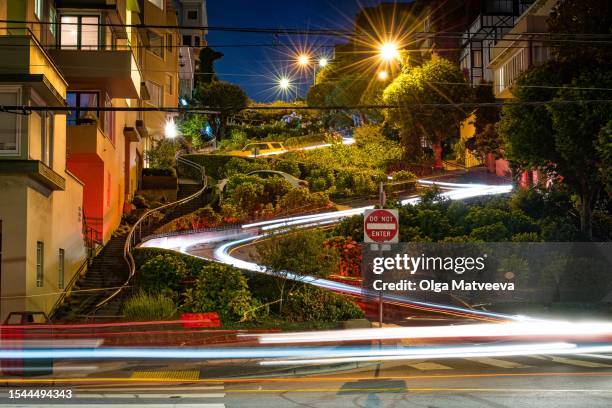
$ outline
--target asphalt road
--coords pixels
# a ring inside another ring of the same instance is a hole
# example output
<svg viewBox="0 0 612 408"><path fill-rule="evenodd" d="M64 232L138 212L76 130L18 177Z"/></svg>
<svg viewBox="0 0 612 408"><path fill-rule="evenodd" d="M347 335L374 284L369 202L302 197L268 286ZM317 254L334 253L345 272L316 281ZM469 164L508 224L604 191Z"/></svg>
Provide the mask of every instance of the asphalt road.
<svg viewBox="0 0 612 408"><path fill-rule="evenodd" d="M503 408L526 407L612 407L612 356L579 355L567 357L541 356L519 357L398 361L339 372L282 377L261 375L256 378L219 378L218 372L205 363L158 362L116 363L114 369L105 372L100 370L88 376L71 375L35 384L24 384L17 381L6 384L0 391L0 406L80 406L94 408L98 406L187 407L243 407L247 408L300 407L387 407L452 408L475 407ZM13 389L71 389L74 398L57 400L45 399L10 399L8 392ZM152 375L169 381L147 380Z"/></svg>

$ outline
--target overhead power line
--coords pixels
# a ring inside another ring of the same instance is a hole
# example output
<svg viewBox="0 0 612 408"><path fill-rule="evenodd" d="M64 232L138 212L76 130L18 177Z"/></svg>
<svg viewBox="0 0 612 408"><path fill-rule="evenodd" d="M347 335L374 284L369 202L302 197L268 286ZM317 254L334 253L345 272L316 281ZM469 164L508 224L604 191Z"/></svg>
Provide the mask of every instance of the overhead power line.
<svg viewBox="0 0 612 408"><path fill-rule="evenodd" d="M433 108L457 108L498 107L519 105L528 106L560 105L575 104L603 104L612 103L612 99L588 99L586 100L565 100L531 101L483 102L443 103L410 103L398 105L381 104L375 105L347 105L325 106L250 106L237 110L355 110L388 109ZM173 107L108 107L78 108L67 106L39 106L17 105L0 105L0 112L20 114L26 114L37 111L51 111L60 112L83 111L116 112L152 112L185 113L206 114L217 115L227 111L233 111L237 108L232 106L183 108Z"/></svg>

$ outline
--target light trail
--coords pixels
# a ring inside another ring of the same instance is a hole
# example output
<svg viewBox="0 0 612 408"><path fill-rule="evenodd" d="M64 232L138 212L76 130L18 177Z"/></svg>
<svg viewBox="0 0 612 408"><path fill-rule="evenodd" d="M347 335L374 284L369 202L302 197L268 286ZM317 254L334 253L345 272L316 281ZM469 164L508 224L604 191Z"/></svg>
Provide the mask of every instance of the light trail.
<svg viewBox="0 0 612 408"><path fill-rule="evenodd" d="M0 359L6 360L19 359L29 360L52 359L138 359L221 360L232 359L239 360L262 359L261 365L284 365L327 364L362 361L378 361L412 359L436 359L451 358L550 355L566 355L608 353L612 352L612 345L582 345L560 342L554 343L530 343L511 345L482 345L447 347L388 347L384 348L372 347L302 347L242 348L113 348L83 349L0 349Z"/></svg>
<svg viewBox="0 0 612 408"><path fill-rule="evenodd" d="M479 338L496 339L528 337L541 338L554 337L558 339L593 338L612 337L612 323L584 322L573 322L542 320L532 320L530 321L513 321L501 323L476 324L448 326L398 327L387 328L357 329L334 331L301 332L251 335L257 337L262 344L274 344L319 343L345 341L395 340L404 339L475 339Z"/></svg>

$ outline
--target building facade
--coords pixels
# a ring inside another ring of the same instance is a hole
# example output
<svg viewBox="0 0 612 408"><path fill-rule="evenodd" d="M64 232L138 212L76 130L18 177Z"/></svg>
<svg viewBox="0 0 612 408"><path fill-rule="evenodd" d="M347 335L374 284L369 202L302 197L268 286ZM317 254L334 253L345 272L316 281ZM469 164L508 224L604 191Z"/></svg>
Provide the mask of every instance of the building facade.
<svg viewBox="0 0 612 408"><path fill-rule="evenodd" d="M205 37L207 33L208 18L206 4L206 0L174 0L174 4L177 12L178 22L180 26L179 71L179 97L188 100L192 97L195 81L195 76L198 69L199 61L199 50L207 45Z"/></svg>
<svg viewBox="0 0 612 408"><path fill-rule="evenodd" d="M0 19L16 21L0 29L0 51L4 57L0 63L0 105L38 107L0 113L0 271L1 319L11 311L32 310L50 312L63 289L77 272L83 272L89 246L106 243L115 231L139 186L147 150L155 139L161 139L169 116L162 111L144 112L132 108L178 106L178 52L175 46L179 40L176 13L170 0L116 0L9 0L0 3ZM170 27L165 29L135 28L138 23Z"/></svg>

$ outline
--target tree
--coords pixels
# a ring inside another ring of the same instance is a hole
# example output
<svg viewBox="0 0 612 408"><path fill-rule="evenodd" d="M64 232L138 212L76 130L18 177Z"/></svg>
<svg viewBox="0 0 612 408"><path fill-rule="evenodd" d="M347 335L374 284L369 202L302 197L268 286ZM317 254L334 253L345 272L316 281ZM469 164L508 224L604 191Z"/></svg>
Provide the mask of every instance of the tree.
<svg viewBox="0 0 612 408"><path fill-rule="evenodd" d="M563 61L581 60L585 63L590 60L600 64L607 64L612 58L612 51L607 40L591 36L587 38L574 36L570 34L585 35L583 34L609 36L612 31L612 3L608 0L560 0L553 9L547 23L550 34L559 34L564 41L553 42L553 53L556 60Z"/></svg>
<svg viewBox="0 0 612 408"><path fill-rule="evenodd" d="M597 151L601 160L600 167L600 173L608 195L612 195L612 119L600 133L597 143Z"/></svg>
<svg viewBox="0 0 612 408"><path fill-rule="evenodd" d="M214 123L215 130L215 134L219 140L223 138L225 134L227 117L247 107L248 103L248 98L245 92L237 85L226 82L214 81L210 83L200 83L194 92L194 99L199 106L220 109L220 114Z"/></svg>
<svg viewBox="0 0 612 408"><path fill-rule="evenodd" d="M453 104L465 102L471 98L471 90L459 68L447 60L439 58L433 58L420 67L409 68L401 74L383 91L383 102L388 105L393 105L398 108L386 109L385 116L388 123L399 131L407 160L419 159L422 154L420 142L422 138L428 141L434 151L436 167L442 167L442 144L444 140L456 133L460 123L471 114L460 107L437 107L436 104Z"/></svg>
<svg viewBox="0 0 612 408"><path fill-rule="evenodd" d="M612 74L605 65L584 67L579 61L549 61L526 72L519 78L513 92L517 100L504 106L498 129L504 141L504 150L507 158L521 169L537 168L550 177L560 176L565 184L580 197L580 211L581 231L588 236L592 236L591 213L602 186L602 175L599 170L603 161L597 148L599 136L612 116L612 106L607 103L594 103L589 101L608 98L605 92L595 89L612 87ZM533 106L523 103L552 101L552 103Z"/></svg>
<svg viewBox="0 0 612 408"><path fill-rule="evenodd" d="M158 141L154 141L153 147L145 152L145 156L150 168L164 170L172 170L176 162L176 154L180 147L178 143L172 140L164 139Z"/></svg>
<svg viewBox="0 0 612 408"><path fill-rule="evenodd" d="M194 83L195 81L195 87L198 87L201 83L208 84L218 80L217 79L214 68L214 62L222 58L224 54L216 51L209 47L205 47L201 49L199 56L199 67L196 73Z"/></svg>
<svg viewBox="0 0 612 408"><path fill-rule="evenodd" d="M315 230L297 231L289 234L273 237L261 244L258 249L262 264L266 265L269 272L274 276L280 296L279 303L279 309L281 313L286 289L289 287L289 293L295 285L307 276L318 278L325 278L338 269L339 261L339 254L332 248L324 248L325 236L323 232Z"/></svg>
<svg viewBox="0 0 612 408"><path fill-rule="evenodd" d="M483 162L488 154L492 154L497 158L501 157L501 139L497 131L496 125L500 118L501 111L500 107L492 105L480 106L474 111L475 119L473 123L475 128L475 132L474 136L466 141L466 147L475 153ZM474 98L477 103L494 103L496 100L493 91L493 87L491 83L483 83L475 88L475 93Z"/></svg>

